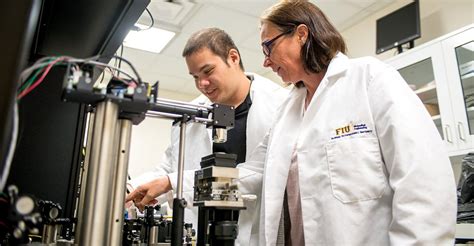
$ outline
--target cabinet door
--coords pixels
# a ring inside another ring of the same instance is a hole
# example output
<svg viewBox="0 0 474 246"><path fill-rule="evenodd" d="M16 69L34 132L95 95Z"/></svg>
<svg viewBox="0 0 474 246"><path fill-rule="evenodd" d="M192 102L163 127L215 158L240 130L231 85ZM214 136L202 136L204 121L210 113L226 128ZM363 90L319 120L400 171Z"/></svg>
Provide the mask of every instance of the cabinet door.
<svg viewBox="0 0 474 246"><path fill-rule="evenodd" d="M474 140L474 40L474 29L471 28L459 34L442 41L443 51L445 58L445 63L448 83L451 94L453 108L456 132L456 137L459 141L459 149L464 150L473 148Z"/></svg>
<svg viewBox="0 0 474 246"><path fill-rule="evenodd" d="M441 45L439 42L422 48L418 48L399 55L388 62L398 70L402 76L419 97L424 104L431 116L441 136L446 143L446 147L449 152L454 152L457 148L457 141L454 134L454 121L445 72L443 61L443 55Z"/></svg>

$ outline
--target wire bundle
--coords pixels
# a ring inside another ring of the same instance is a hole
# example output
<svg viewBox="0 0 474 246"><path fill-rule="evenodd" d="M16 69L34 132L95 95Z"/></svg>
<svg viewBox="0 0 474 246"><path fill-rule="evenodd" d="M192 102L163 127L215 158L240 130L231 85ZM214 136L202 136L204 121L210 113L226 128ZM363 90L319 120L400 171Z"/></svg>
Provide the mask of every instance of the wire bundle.
<svg viewBox="0 0 474 246"><path fill-rule="evenodd" d="M19 100L28 94L43 82L45 78L52 68L52 67L57 66L71 65L74 70L80 70L82 65L92 65L106 70L112 74L112 76L128 85L135 85L141 84L142 80L133 65L127 60L118 56L114 56L113 58L126 62L131 68L135 75L135 78L123 70L114 66L94 60L100 57L97 56L85 59L82 59L65 56L60 56L56 57L52 57L45 57L40 59L31 66L23 71L20 75L20 86L18 89L17 100ZM118 77L119 73L121 73L127 77L134 84L129 84L129 82L124 79Z"/></svg>

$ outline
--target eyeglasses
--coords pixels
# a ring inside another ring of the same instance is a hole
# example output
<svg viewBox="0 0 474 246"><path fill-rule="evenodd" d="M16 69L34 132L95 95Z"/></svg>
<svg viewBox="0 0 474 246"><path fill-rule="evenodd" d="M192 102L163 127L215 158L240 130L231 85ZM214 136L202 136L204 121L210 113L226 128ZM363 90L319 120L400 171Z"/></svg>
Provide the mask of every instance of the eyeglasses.
<svg viewBox="0 0 474 246"><path fill-rule="evenodd" d="M272 44L279 38L292 32L294 30L292 29L291 29L284 32L269 40L265 41L261 43L262 47L263 54L267 57L269 57L271 52Z"/></svg>

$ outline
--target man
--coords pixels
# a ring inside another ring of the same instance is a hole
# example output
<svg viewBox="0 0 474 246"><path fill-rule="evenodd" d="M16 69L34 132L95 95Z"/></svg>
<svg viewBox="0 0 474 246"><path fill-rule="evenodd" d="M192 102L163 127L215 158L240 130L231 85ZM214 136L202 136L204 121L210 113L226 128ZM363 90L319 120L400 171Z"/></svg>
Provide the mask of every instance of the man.
<svg viewBox="0 0 474 246"><path fill-rule="evenodd" d="M245 73L239 51L228 34L218 28L208 28L194 33L188 41L183 52L189 72L194 78L197 89L204 94L192 102L209 104L214 103L235 106L235 121L234 128L228 131L228 141L223 144L211 144L211 133L203 124L191 124L186 128L185 167L183 189L183 196L191 206L193 198L194 171L200 168L200 162L201 158L214 152L237 153L237 163L242 163L251 155L261 141L273 122L273 118L281 102L286 98L287 92L284 88L258 75ZM155 198L172 190L177 187L177 177L179 142L179 127L173 127L171 137L171 144L167 149L162 161L153 173L147 173L129 183L135 187L140 184L134 191L127 196L126 201L133 201L141 210L146 205L156 203ZM252 221L258 222L258 216L253 213L259 209L258 200L252 203L246 203L247 209L243 211L239 217L239 233L238 242L242 245L249 245ZM185 212L185 221L197 225L197 208L191 208Z"/></svg>

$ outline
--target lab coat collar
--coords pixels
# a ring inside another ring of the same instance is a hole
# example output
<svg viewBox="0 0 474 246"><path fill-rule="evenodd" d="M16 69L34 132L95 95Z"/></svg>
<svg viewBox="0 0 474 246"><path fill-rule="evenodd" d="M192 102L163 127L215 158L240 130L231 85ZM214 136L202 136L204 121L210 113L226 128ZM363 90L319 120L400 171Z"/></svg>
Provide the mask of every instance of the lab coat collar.
<svg viewBox="0 0 474 246"><path fill-rule="evenodd" d="M334 58L331 61L328 67L325 77L329 80L330 80L330 78L340 74L344 73L348 70L349 66L349 58L341 52L338 52Z"/></svg>

